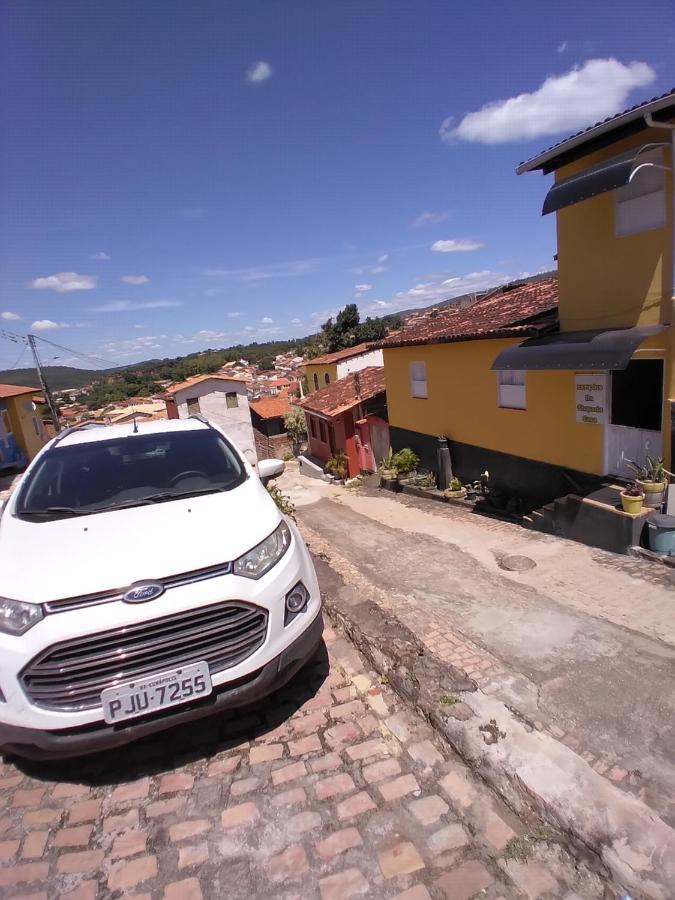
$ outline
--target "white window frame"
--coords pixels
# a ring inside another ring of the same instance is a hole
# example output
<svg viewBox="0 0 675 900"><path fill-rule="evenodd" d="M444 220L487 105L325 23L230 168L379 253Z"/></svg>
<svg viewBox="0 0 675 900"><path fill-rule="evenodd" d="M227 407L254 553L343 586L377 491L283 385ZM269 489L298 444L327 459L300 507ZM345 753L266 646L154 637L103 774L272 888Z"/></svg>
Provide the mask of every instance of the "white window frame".
<svg viewBox="0 0 675 900"><path fill-rule="evenodd" d="M524 370L498 370L498 404L500 408L515 409L527 409L526 383Z"/></svg>
<svg viewBox="0 0 675 900"><path fill-rule="evenodd" d="M428 399L427 371L425 361L412 361L409 365L411 397L415 399Z"/></svg>
<svg viewBox="0 0 675 900"><path fill-rule="evenodd" d="M618 188L614 191L615 203L615 237L619 238L666 226L666 205L665 174L663 166L663 153L659 148L639 155L637 160L638 166L651 163L636 171L631 181L626 185Z"/></svg>

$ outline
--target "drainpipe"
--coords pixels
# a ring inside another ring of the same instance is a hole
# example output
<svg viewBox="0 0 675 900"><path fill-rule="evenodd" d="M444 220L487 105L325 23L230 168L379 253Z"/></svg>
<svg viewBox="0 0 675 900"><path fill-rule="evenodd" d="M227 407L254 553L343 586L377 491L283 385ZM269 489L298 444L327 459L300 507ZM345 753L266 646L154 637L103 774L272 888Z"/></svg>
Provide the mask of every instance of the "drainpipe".
<svg viewBox="0 0 675 900"><path fill-rule="evenodd" d="M668 467L673 470L675 462L675 336L672 331L675 327L675 123L655 121L651 113L645 113L644 118L646 125L652 128L669 131L671 136L671 233L672 249L671 272L671 292L670 325L667 366L669 371L669 377L666 387L669 399L670 427L670 438L669 442L667 428L668 416L666 416L666 428L664 437L669 445L665 449L664 455L668 462Z"/></svg>

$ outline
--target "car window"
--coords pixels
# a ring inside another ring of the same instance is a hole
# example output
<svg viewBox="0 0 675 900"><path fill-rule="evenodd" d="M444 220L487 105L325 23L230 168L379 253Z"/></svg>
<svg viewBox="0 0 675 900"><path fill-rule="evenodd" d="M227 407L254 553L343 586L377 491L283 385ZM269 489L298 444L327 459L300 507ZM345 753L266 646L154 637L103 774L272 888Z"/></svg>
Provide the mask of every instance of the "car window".
<svg viewBox="0 0 675 900"><path fill-rule="evenodd" d="M231 445L213 428L197 430L144 434L68 446L56 446L44 455L22 486L17 501L16 514L21 517L32 517L90 513L151 502L159 502L184 496L230 490L243 482L247 476L243 465Z"/></svg>

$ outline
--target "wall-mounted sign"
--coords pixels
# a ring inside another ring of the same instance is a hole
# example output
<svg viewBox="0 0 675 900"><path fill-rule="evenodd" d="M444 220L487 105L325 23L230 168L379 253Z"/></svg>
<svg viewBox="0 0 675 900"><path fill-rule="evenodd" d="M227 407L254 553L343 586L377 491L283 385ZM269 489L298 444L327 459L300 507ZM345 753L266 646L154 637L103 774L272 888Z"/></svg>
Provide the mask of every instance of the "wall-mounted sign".
<svg viewBox="0 0 675 900"><path fill-rule="evenodd" d="M607 420L608 400L607 396L608 378L607 374L576 374L575 378L576 400L576 421L591 424L605 424Z"/></svg>

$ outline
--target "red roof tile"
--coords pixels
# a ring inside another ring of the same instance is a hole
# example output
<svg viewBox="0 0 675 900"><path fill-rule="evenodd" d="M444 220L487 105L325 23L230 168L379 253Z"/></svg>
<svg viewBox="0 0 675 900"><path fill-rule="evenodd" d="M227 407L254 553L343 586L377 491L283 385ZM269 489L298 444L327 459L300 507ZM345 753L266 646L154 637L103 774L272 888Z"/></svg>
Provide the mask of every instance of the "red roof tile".
<svg viewBox="0 0 675 900"><path fill-rule="evenodd" d="M327 354L308 360L305 366L312 365L325 365L335 363L368 352L372 342L366 342L353 347Z"/></svg>
<svg viewBox="0 0 675 900"><path fill-rule="evenodd" d="M298 403L300 407L310 412L316 412L329 416L335 416L385 391L384 369L380 367L368 367L358 372L350 374L312 393Z"/></svg>
<svg viewBox="0 0 675 900"><path fill-rule="evenodd" d="M496 289L487 296L466 308L431 309L426 317L417 317L413 324L382 340L377 346L388 347L442 343L512 336L529 330L537 332L557 325L558 283L557 276L548 275L539 279L513 283Z"/></svg>
<svg viewBox="0 0 675 900"><path fill-rule="evenodd" d="M269 419L282 416L287 413L291 412L291 404L287 394L281 394L277 396L251 401L250 406L251 410L255 411L262 419Z"/></svg>
<svg viewBox="0 0 675 900"><path fill-rule="evenodd" d="M174 394L178 392L202 383L209 380L219 380L229 382L239 382L246 383L247 379L239 377L216 373L191 377L182 382L171 385L166 391L167 394Z"/></svg>
<svg viewBox="0 0 675 900"><path fill-rule="evenodd" d="M4 384L0 384L0 399L4 399L25 394L35 394L39 393L39 388L16 385Z"/></svg>

